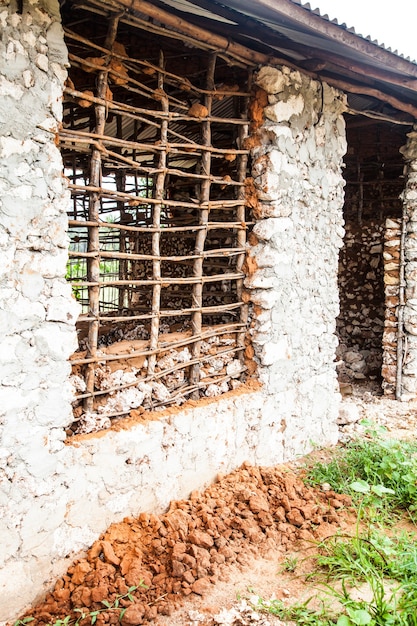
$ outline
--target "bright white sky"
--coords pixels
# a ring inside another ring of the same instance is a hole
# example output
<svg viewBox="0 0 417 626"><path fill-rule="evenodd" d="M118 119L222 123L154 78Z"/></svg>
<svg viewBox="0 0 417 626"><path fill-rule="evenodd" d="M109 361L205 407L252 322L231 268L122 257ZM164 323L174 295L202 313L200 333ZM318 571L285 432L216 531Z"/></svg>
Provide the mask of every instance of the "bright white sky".
<svg viewBox="0 0 417 626"><path fill-rule="evenodd" d="M303 0L303 4L309 1L312 9L319 8L322 15L328 13L330 19L337 18L339 23L346 23L348 27L354 26L356 32L364 36L369 35L387 48L391 47L394 52L397 48L399 53L413 60L417 60L417 0Z"/></svg>

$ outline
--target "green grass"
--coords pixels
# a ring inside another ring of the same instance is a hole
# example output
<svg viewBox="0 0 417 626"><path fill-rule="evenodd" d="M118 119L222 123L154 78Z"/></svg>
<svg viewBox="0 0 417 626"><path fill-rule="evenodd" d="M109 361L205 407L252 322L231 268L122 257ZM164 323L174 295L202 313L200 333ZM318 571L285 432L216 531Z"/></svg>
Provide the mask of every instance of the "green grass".
<svg viewBox="0 0 417 626"><path fill-rule="evenodd" d="M376 510L375 515L383 520L385 512L389 517L394 512L405 510L412 516L417 507L417 443L393 440L386 440L379 437L371 439L358 439L351 442L344 449L339 451L328 464L317 463L309 469L306 480L309 485L319 485L326 482L337 492L350 494L357 504L360 500L363 506Z"/></svg>
<svg viewBox="0 0 417 626"><path fill-rule="evenodd" d="M321 609L316 611L309 608L310 600L302 604L285 605L282 601L274 600L269 602L259 599L255 608L278 616L281 620L294 624L320 626L417 626L417 541L415 533L393 532L392 521L397 520L406 513L412 519L417 506L417 443L384 439L374 434L374 438L354 440L343 449L339 449L327 464L317 463L308 469L306 480L311 486L329 483L335 492L351 494L357 510L357 524L352 536L340 534L330 537L318 544L316 561L317 567L313 577L327 598L327 603L323 600ZM366 601L352 590L367 588L369 597ZM333 607L338 606L336 615L328 601L333 599ZM291 570L284 561L283 570Z"/></svg>

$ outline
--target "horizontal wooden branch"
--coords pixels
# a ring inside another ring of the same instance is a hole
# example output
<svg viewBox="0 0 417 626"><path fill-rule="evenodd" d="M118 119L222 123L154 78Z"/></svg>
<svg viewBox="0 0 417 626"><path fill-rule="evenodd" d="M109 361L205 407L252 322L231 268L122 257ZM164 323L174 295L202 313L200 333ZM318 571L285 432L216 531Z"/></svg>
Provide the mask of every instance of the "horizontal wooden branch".
<svg viewBox="0 0 417 626"><path fill-rule="evenodd" d="M202 95L210 94L214 96L237 96L246 97L250 96L249 92L223 89L219 89L209 90L201 88L195 85L186 77L179 76L160 67L146 60L141 59L137 59L112 51L111 56L120 60L135 64L152 70L157 74L162 74L165 79L172 79L182 86L186 85L192 92ZM84 44L94 50L96 50L103 55L109 56L109 50L102 47L90 40L75 33L67 28L64 29L66 37ZM85 60L78 57L78 60L82 60L85 64ZM155 91L146 86L149 91Z"/></svg>
<svg viewBox="0 0 417 626"><path fill-rule="evenodd" d="M367 95L389 104L396 109L408 113L413 116L414 119L417 119L417 107L409 103L399 100L398 98L380 90L363 85L351 83L347 81L324 75L321 75L322 79L330 85L348 93Z"/></svg>
<svg viewBox="0 0 417 626"><path fill-rule="evenodd" d="M108 322L118 322L145 321L152 319L153 315L152 313L145 313L147 314L117 316L101 315L94 317L87 314L80 315L79 323L93 321L97 320L104 324ZM240 308L245 304L241 301L229 304L210 306L203 306L198 309L204 315L223 313L228 313ZM160 309L158 316L162 318L183 317L191 315L196 309L196 307L192 308L180 309Z"/></svg>
<svg viewBox="0 0 417 626"><path fill-rule="evenodd" d="M69 251L69 256L72 258L93 258L97 256L101 258L116 259L126 259L134 261L151 261L157 259L164 261L170 261L175 262L199 258L207 259L213 257L230 257L238 255L245 252L245 248L231 248L227 249L221 249L205 251L197 255L191 253L186 255L171 256L131 253L113 252L101 250L98 255L94 252L89 252Z"/></svg>
<svg viewBox="0 0 417 626"><path fill-rule="evenodd" d="M91 358L73 358L69 361L71 365L77 365L86 364L92 362L104 362L118 360L128 358L133 358L155 354L159 352L165 352L171 349L178 349L189 345L198 340L205 341L213 337L236 332L244 326L238 322L236 323L224 324L216 326L212 326L209 330L204 330L198 337L190 335L181 340L161 342L155 350L151 351L149 350L135 351L128 353L114 355L102 354L93 359Z"/></svg>
<svg viewBox="0 0 417 626"><path fill-rule="evenodd" d="M106 188L87 185L76 185L68 182L68 188L85 193L97 193L104 197L110 198L117 200L135 201L135 206L143 205L160 204L161 201L153 198L144 198L120 191L113 191ZM197 209L200 208L214 209L218 208L223 210L232 209L243 204L241 200L211 200L207 202L186 202L164 199L163 205L168 207L189 208Z"/></svg>
<svg viewBox="0 0 417 626"><path fill-rule="evenodd" d="M139 120L147 123L151 123L148 118L144 118L143 114L161 120L176 121L185 121L199 124L208 120L220 124L234 125L238 126L248 124L247 120L243 120L238 118L225 118L213 116L199 117L173 112L164 113L163 111L136 107L111 100L103 99L93 96L85 92L81 92L66 86L64 92L72 97L105 106L113 111L119 111L125 114L136 115ZM155 127L160 124L152 123Z"/></svg>
<svg viewBox="0 0 417 626"><path fill-rule="evenodd" d="M237 280L246 276L243 272L233 273L219 274L210 276L190 277L177 277L173 278L169 277L158 280L153 279L141 280L125 280L93 281L81 281L75 280L70 283L75 287L83 287L92 286L107 287L123 285L138 286L150 286L156 284L160 284L163 288L169 285L188 284L202 284L214 282L220 282L224 280Z"/></svg>
<svg viewBox="0 0 417 626"><path fill-rule="evenodd" d="M177 371L185 369L197 363L204 363L213 359L213 355L206 356L202 355L198 358L192 359L186 362L179 363L172 367L161 371L155 371L151 376L147 376L143 378L139 378L135 381L116 386L105 390L99 390L89 393L80 394L75 396L75 401L83 399L87 397L96 397L111 394L129 388L136 387L142 383L147 383L164 377ZM241 352L243 348L236 346L217 351L215 357L219 357ZM212 383L213 379L205 382L201 381L199 382L198 386L206 386ZM194 341L190 341L188 345L194 343ZM150 351L149 356L155 351Z"/></svg>
<svg viewBox="0 0 417 626"><path fill-rule="evenodd" d="M92 227L99 226L105 229L112 229L129 232L139 232L150 233L154 232L173 233L179 232L186 233L188 232L193 233L197 230L201 229L214 230L218 230L241 229L246 230L249 226L254 225L254 222L210 222L204 225L198 225L177 227L169 226L161 226L157 228L152 226L129 226L118 223L102 221L96 222L92 221L74 220L69 219L68 223L70 227Z"/></svg>
<svg viewBox="0 0 417 626"><path fill-rule="evenodd" d="M157 153L164 150L168 153L178 153L190 155L201 155L201 150L208 150L207 146L203 146L194 142L192 146L188 143L168 143L163 146L152 143L146 143L120 139L106 135L100 135L93 132L78 131L71 129L62 128L59 132L59 137L65 138L71 141L82 141L83 138L101 141L105 145L110 145L129 148L133 150L146 151ZM233 148L216 148L211 146L209 149L212 154L219 155L249 155L250 151Z"/></svg>

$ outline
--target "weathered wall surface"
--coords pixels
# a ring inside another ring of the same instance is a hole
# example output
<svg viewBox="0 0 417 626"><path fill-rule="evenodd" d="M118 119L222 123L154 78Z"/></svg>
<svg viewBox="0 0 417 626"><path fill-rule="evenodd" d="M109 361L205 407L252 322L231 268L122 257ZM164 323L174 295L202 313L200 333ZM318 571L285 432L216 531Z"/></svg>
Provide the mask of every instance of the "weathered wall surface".
<svg viewBox="0 0 417 626"><path fill-rule="evenodd" d="M337 341L335 335L335 320L338 313L338 255L344 233L342 211L344 182L341 174L342 158L346 150L343 95L324 84L315 82L295 71L265 67L260 70L256 81L261 90L257 93L258 109L265 102L264 119L257 131L258 146L253 149L253 174L260 201L257 210L258 221L253 230L252 245L248 262L252 275L245 281L255 310L252 333L254 346L261 366L260 376L270 394L295 392L293 416L300 420L300 438L304 437L306 428L310 430L310 438L320 440L325 432L334 437L332 429L338 408L335 399L336 380L334 358Z"/></svg>
<svg viewBox="0 0 417 626"><path fill-rule="evenodd" d="M67 381L70 369L67 360L75 346L74 324L79 311L64 278L67 255L67 227L66 210L68 195L63 183L61 156L53 140L61 115L61 99L67 59L56 3L50 6L35 0L25 4L23 15L16 13L16 3L3 2L0 8L0 256L0 434L1 483L0 492L0 561L1 567L0 619L13 618L12 610L22 606L30 598L37 562L41 580L48 569L50 535L55 529L58 510L63 518L66 503L54 489L54 476L59 470L65 435L63 428L71 422L69 387Z"/></svg>
<svg viewBox="0 0 417 626"><path fill-rule="evenodd" d="M160 413L157 420L144 423L125 423L126 429L106 431L64 443L64 429L72 419L66 383L69 372L67 358L74 348L74 322L78 309L65 282L67 244L65 211L68 198L61 175L62 166L53 133L60 118L66 57L56 4L31 1L19 16L11 3L0 10L2 37L0 44L0 146L1 166L0 243L2 254L0 311L2 327L0 394L2 478L0 493L0 620L12 620L62 572L77 552L86 548L111 522L141 511L162 511L172 498L181 498L212 480L218 471L227 472L246 461L267 465L286 460L309 449L312 442L329 443L336 439L337 392L333 360L336 341L334 335L337 306L337 257L343 234L341 215L342 196L341 159L345 148L342 100L338 93L291 72L276 70L283 89L270 90L271 107L266 109L267 120L259 131L259 146L254 151L254 171L261 201L250 259L258 266L247 282L254 308L253 339L263 388L224 397L175 412Z"/></svg>
<svg viewBox="0 0 417 626"><path fill-rule="evenodd" d="M406 182L403 197L404 208L407 225L405 247L405 303L403 315L404 319L404 331L406 339L405 358L402 372L401 391L401 400L415 399L417 392L417 131L416 126L413 132L409 133L407 144L401 150L406 163Z"/></svg>
<svg viewBox="0 0 417 626"><path fill-rule="evenodd" d="M339 269L340 314L337 321L337 330L340 341L337 351L338 357L344 363L339 369L339 374L349 380L359 380L369 376L376 376L380 374L382 362L382 336L384 328L384 274L383 251L384 225L378 221L368 220L360 225L350 223L346 225L346 234L340 256Z"/></svg>

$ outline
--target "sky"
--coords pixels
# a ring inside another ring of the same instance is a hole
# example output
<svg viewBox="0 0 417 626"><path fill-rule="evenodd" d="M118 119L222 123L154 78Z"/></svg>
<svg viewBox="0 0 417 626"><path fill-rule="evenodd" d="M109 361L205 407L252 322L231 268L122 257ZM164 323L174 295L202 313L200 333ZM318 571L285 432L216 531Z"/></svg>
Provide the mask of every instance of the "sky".
<svg viewBox="0 0 417 626"><path fill-rule="evenodd" d="M387 48L391 47L394 52L397 48L399 53L413 60L417 60L417 0L302 0L303 4L309 2L312 9L319 8L322 15L328 13L330 19L337 18L339 23L346 22L348 27L354 26L356 32L364 36L371 35L372 39L376 39L379 44L384 44Z"/></svg>

